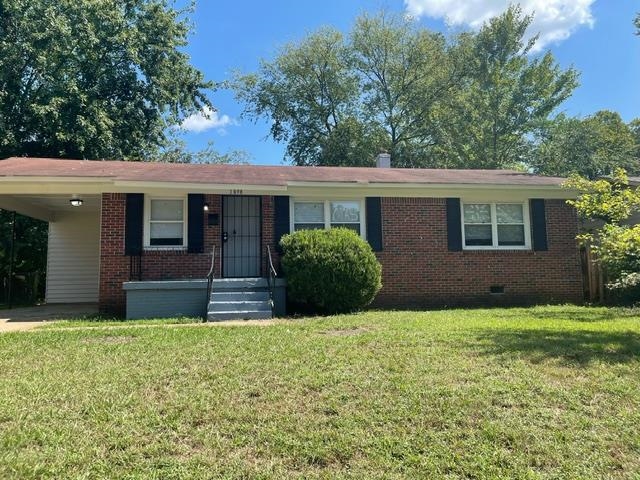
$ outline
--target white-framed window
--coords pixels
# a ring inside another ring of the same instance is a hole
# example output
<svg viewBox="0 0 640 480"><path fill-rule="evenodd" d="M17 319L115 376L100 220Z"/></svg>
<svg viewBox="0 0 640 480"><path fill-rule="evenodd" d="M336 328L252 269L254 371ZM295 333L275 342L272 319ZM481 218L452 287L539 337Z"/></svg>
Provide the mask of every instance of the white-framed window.
<svg viewBox="0 0 640 480"><path fill-rule="evenodd" d="M530 249L530 234L529 213L527 203L511 202L498 203L476 202L466 202L461 204L462 212L462 229L464 249Z"/></svg>
<svg viewBox="0 0 640 480"><path fill-rule="evenodd" d="M182 248L187 246L186 224L187 212L186 213L187 202L185 197L153 197L145 195L145 204L144 244L146 248Z"/></svg>
<svg viewBox="0 0 640 480"><path fill-rule="evenodd" d="M291 231L306 229L326 229L340 227L348 228L353 230L363 237L365 232L364 221L364 200L295 200L292 202L291 221Z"/></svg>

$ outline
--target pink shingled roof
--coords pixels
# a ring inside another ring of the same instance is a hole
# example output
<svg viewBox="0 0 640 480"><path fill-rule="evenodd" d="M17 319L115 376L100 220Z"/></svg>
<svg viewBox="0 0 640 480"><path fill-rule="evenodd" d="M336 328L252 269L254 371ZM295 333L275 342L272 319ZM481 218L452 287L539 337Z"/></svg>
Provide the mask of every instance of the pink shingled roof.
<svg viewBox="0 0 640 480"><path fill-rule="evenodd" d="M170 182L247 185L284 186L292 182L336 183L451 184L526 185L533 186L558 186L565 179L557 177L545 177L509 170L422 169L335 167L262 166L248 165L173 164L169 163L113 161L68 160L43 158L13 157L0 161L0 177L26 177L35 176L58 177L99 177L122 181Z"/></svg>

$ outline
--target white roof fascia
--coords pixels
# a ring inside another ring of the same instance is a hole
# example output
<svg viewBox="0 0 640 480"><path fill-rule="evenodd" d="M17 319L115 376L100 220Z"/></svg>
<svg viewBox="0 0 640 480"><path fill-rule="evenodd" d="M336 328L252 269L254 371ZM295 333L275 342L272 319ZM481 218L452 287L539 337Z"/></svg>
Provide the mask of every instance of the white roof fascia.
<svg viewBox="0 0 640 480"><path fill-rule="evenodd" d="M349 188L355 186L362 186L378 188L405 189L427 188L442 189L474 189L478 188L493 189L497 188L506 189L537 188L535 189L562 189L561 185L515 184L489 183L417 183L363 182L303 182L295 181L286 183L290 187L336 187Z"/></svg>
<svg viewBox="0 0 640 480"><path fill-rule="evenodd" d="M450 197L473 198L491 200L539 198L548 199L564 199L575 198L576 192L556 186L529 186L493 185L489 186L479 185L428 185L414 186L407 188L385 188L377 184L370 184L366 186L351 185L347 188L343 185L339 187L322 185L308 185L287 188L287 194L296 197L304 197L325 198L342 197L359 198L367 196L422 198L443 198Z"/></svg>
<svg viewBox="0 0 640 480"><path fill-rule="evenodd" d="M105 181L97 182L93 179L78 181L51 181L51 179L36 177L14 177L7 182L7 178L3 178L0 182L0 195L7 194L41 194L45 195L56 194L97 194L111 192L113 189L111 181Z"/></svg>
<svg viewBox="0 0 640 480"><path fill-rule="evenodd" d="M574 190L566 189L558 185L494 184L446 184L355 182L290 182L286 185L262 185L199 183L114 180L110 177L82 177L10 176L0 178L0 194L89 194L112 193L161 193L169 191L176 194L189 193L204 193L230 195L279 195L329 197L338 195L357 198L364 196L399 197L463 197L496 198L501 195L516 198L555 198L560 199L575 198L577 194Z"/></svg>
<svg viewBox="0 0 640 480"><path fill-rule="evenodd" d="M112 191L125 193L166 191L192 193L205 193L229 195L265 195L276 194L286 192L286 186L231 184L171 182L137 181L120 180L113 182L114 189Z"/></svg>

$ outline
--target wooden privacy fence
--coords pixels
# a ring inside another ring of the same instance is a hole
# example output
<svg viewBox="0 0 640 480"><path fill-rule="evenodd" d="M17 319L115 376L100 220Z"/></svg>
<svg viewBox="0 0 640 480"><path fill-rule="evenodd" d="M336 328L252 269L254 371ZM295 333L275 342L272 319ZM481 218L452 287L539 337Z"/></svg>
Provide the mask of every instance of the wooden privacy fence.
<svg viewBox="0 0 640 480"><path fill-rule="evenodd" d="M605 303L608 297L607 290L605 286L606 282L606 278L601 266L597 261L597 257L588 244L580 247L580 254L583 279L584 296L585 300L591 303Z"/></svg>

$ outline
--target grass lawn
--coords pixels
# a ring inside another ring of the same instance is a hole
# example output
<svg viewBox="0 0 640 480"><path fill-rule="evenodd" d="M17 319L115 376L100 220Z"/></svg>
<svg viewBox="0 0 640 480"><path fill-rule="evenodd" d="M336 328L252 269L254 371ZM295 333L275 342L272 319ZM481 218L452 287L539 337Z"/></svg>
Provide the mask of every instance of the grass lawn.
<svg viewBox="0 0 640 480"><path fill-rule="evenodd" d="M640 478L640 312L567 306L530 309L458 310L432 312L379 312L277 323L269 326L172 326L50 329L0 335L0 478L244 478L248 479L277 478Z"/></svg>

